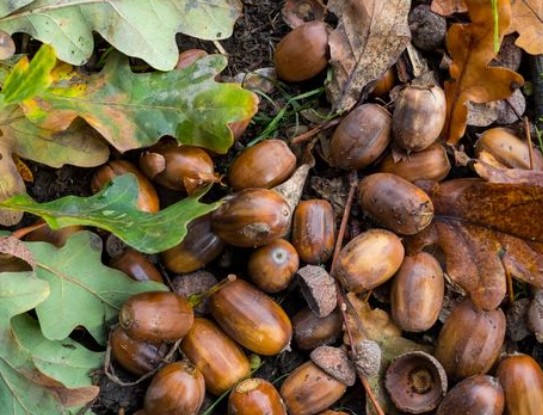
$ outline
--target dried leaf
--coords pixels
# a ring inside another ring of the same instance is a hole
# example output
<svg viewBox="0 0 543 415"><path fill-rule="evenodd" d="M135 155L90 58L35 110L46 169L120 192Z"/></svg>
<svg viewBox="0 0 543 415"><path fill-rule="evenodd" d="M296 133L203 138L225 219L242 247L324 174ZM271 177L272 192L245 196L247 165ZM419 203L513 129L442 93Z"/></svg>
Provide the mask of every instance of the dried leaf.
<svg viewBox="0 0 543 415"><path fill-rule="evenodd" d="M300 26L309 21L323 21L326 16L327 12L325 5L322 2L322 0L286 0L282 10L283 19L288 26L293 29Z"/></svg>
<svg viewBox="0 0 543 415"><path fill-rule="evenodd" d="M465 24L453 24L450 28L447 35L447 46L453 61L449 69L452 80L445 83L445 91L447 99L447 121L442 133L448 144L455 145L465 133L468 113L468 101L476 103L484 103L509 97L524 81L520 74L504 68L488 67L489 62L497 55L494 48L494 21L491 3L478 0L466 0L469 12L471 23ZM501 42L509 27L511 19L511 8L509 0L498 0L498 22L499 41Z"/></svg>
<svg viewBox="0 0 543 415"><path fill-rule="evenodd" d="M541 207L543 200L543 173L523 170L508 170L500 175L495 171L501 170L490 166L485 166L486 171L478 168L496 183L479 179L462 179L445 182L435 187L430 193L434 205L435 215L431 231L426 231L428 236L433 236L446 256L446 271L450 278L469 294L476 306L488 310L497 308L506 294L506 277L511 276L536 287L543 287L543 252L537 244L543 242L543 221L533 219L540 217ZM419 249L426 244L432 244L432 238L415 238ZM518 176L517 183L514 176Z"/></svg>
<svg viewBox="0 0 543 415"><path fill-rule="evenodd" d="M433 0L431 4L431 11L435 13L439 14L443 16L447 16L451 15L455 13L462 13L467 12L468 8L466 4L466 0Z"/></svg>
<svg viewBox="0 0 543 415"><path fill-rule="evenodd" d="M9 34L5 32L0 30L0 60L4 60L9 59L15 54L16 48L15 44L13 40Z"/></svg>
<svg viewBox="0 0 543 415"><path fill-rule="evenodd" d="M329 35L329 42L331 58L330 63L333 69L332 79L327 86L327 95L335 110L342 112L350 110L366 93L365 88L369 83L378 79L395 63L410 41L410 32L407 22L407 18L410 7L410 0L393 0L384 2L380 0L329 0L328 9L339 17L338 27Z"/></svg>
<svg viewBox="0 0 543 415"><path fill-rule="evenodd" d="M399 415L400 413L389 399L384 387L384 375L391 361L398 356L411 351L421 351L430 352L431 348L425 345L421 345L402 337L401 329L395 325L390 316L386 311L376 308L372 309L368 303L360 299L354 293L347 293L347 318L346 322L352 334L355 344L364 340L373 340L381 347L381 363L379 373L367 379L385 413L391 415ZM366 413L375 414L372 403L366 402ZM344 342L349 343L348 335L344 335Z"/></svg>
<svg viewBox="0 0 543 415"><path fill-rule="evenodd" d="M512 2L513 16L511 31L515 31L520 34L515 43L515 44L531 55L543 54L543 2L540 0L517 0Z"/></svg>

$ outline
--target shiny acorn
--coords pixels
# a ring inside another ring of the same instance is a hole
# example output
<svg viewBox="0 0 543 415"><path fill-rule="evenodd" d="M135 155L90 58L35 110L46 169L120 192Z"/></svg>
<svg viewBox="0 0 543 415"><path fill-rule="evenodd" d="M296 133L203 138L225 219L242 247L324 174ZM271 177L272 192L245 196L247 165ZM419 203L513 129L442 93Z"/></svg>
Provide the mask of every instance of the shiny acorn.
<svg viewBox="0 0 543 415"><path fill-rule="evenodd" d="M256 247L264 245L282 237L289 229L291 212L287 201L280 195L272 190L255 188L240 191L224 198L224 202L211 216L212 231L225 241L232 245L242 247Z"/></svg>
<svg viewBox="0 0 543 415"><path fill-rule="evenodd" d="M389 68L375 83L373 90L370 95L374 97L385 97L390 91L394 86L396 82L396 76L393 68Z"/></svg>
<svg viewBox="0 0 543 415"><path fill-rule="evenodd" d="M38 228L27 234L24 239L27 241L41 241L50 243L58 248L60 248L64 246L68 238L75 233L76 233L85 229L83 226L78 225L74 225L65 227L55 230L52 229L42 221L35 224L44 223L44 226Z"/></svg>
<svg viewBox="0 0 543 415"><path fill-rule="evenodd" d="M196 318L192 327L183 339L180 348L185 355L196 365L204 377L207 390L214 395L220 395L229 389L238 382L250 374L250 364L242 349L213 322L203 318Z"/></svg>
<svg viewBox="0 0 543 415"><path fill-rule="evenodd" d="M161 274L153 263L147 259L144 255L137 251L132 249L128 249L112 260L110 264L111 267L120 270L133 279L137 281L155 281L160 283L164 282Z"/></svg>
<svg viewBox="0 0 543 415"><path fill-rule="evenodd" d="M232 188L236 191L249 188L272 188L286 181L292 174L296 167L296 157L292 152L284 141L275 139L269 139L247 148L236 157L232 163L228 172L228 181Z"/></svg>
<svg viewBox="0 0 543 415"><path fill-rule="evenodd" d="M276 355L289 346L292 335L292 326L289 318L283 309L267 295L250 284L238 278L227 284L211 296L209 305L211 313L222 329L231 337L241 345L255 353L267 356Z"/></svg>
<svg viewBox="0 0 543 415"><path fill-rule="evenodd" d="M284 239L278 239L265 246L259 248L250 255L248 262L248 274L252 282L263 291L267 293L275 293L286 289L292 281L299 267L299 257L293 245Z"/></svg>
<svg viewBox="0 0 543 415"><path fill-rule="evenodd" d="M192 307L186 299L171 292L146 292L134 295L127 300L123 305L119 314L119 324L131 338L152 343L173 342L183 337L190 329L194 320L194 316Z"/></svg>
<svg viewBox="0 0 543 415"><path fill-rule="evenodd" d="M134 165L127 161L123 160L112 160L97 170L91 180L91 190L95 193L100 190L115 177L125 174L131 173L136 177L139 189L137 201L137 205L140 210L151 213L157 213L160 208L158 195L152 184Z"/></svg>
<svg viewBox="0 0 543 415"><path fill-rule="evenodd" d="M343 323L340 311L337 309L326 317L321 318L316 315L310 308L306 307L294 315L292 322L294 333L294 339L297 346L303 350L312 350L320 346L332 343L340 336Z"/></svg>
<svg viewBox="0 0 543 415"><path fill-rule="evenodd" d="M328 201L320 199L313 199L300 202L296 208L293 218L292 227L292 243L296 249L301 260L309 264L317 265L325 263L329 260L333 252L335 241L335 224L333 210L331 205Z"/></svg>
<svg viewBox="0 0 543 415"><path fill-rule="evenodd" d="M279 78L289 82L299 82L308 80L314 77L320 73L327 67L328 61L328 27L324 22L318 21L313 21L304 24L298 27L289 33L277 44L274 57L276 73Z"/></svg>
<svg viewBox="0 0 543 415"><path fill-rule="evenodd" d="M144 399L144 407L146 415L197 415L202 405L205 395L205 384L203 376L199 371L192 363L184 361L171 363L162 368L154 377L146 392Z"/></svg>
<svg viewBox="0 0 543 415"><path fill-rule="evenodd" d="M228 415L287 415L286 407L276 388L269 382L263 379L257 378L251 378L243 381L236 385L230 394L228 400Z"/></svg>

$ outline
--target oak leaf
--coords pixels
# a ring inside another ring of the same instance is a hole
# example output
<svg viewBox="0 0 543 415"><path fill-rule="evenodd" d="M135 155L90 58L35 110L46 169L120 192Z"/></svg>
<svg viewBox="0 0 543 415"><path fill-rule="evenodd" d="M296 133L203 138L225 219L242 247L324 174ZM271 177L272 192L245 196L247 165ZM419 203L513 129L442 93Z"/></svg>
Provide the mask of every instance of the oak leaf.
<svg viewBox="0 0 543 415"><path fill-rule="evenodd" d="M433 0L431 4L431 11L435 13L439 14L443 16L447 16L451 15L455 13L462 13L468 10L465 0Z"/></svg>
<svg viewBox="0 0 543 415"><path fill-rule="evenodd" d="M329 0L328 9L339 17L338 27L329 35L329 43L331 56L330 61L333 71L331 80L327 85L327 94L334 108L340 112L348 111L369 92L366 87L372 82L380 78L397 60L408 44L411 38L407 20L411 2L407 0L392 0L388 1L374 0Z"/></svg>
<svg viewBox="0 0 543 415"><path fill-rule="evenodd" d="M423 245L437 244L446 255L446 271L450 278L466 291L476 306L483 309L492 310L499 306L506 293L507 287L507 278L513 277L536 287L543 287L543 221L539 220L543 198L543 173L510 169L498 169L478 162L476 168L487 180L479 179L461 179L444 182L433 188L430 193L436 214L432 225L410 242L412 247L424 239Z"/></svg>
<svg viewBox="0 0 543 415"><path fill-rule="evenodd" d="M487 66L495 56L494 21L493 11L490 2L478 0L466 0L471 23L463 24L453 24L447 34L447 46L452 59L452 63L449 69L451 80L445 83L445 90L447 101L447 119L442 134L449 145L455 145L464 135L467 123L468 109L468 101L479 104L507 98L524 82L522 76L508 69L491 67ZM509 0L497 0L498 22L498 33L500 44L509 27L511 18L511 8Z"/></svg>

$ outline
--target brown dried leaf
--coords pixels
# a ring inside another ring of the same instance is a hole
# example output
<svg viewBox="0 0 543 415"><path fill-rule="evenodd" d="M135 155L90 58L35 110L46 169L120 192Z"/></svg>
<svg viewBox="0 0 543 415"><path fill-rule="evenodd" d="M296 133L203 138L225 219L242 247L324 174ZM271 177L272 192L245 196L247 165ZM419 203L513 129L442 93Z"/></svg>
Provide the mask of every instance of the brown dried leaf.
<svg viewBox="0 0 543 415"><path fill-rule="evenodd" d="M322 2L322 0L286 0L282 10L283 19L288 26L293 29L300 26L309 21L323 21L326 16L327 12L325 5Z"/></svg>
<svg viewBox="0 0 543 415"><path fill-rule="evenodd" d="M435 13L439 14L443 16L449 16L455 13L465 13L468 9L465 0L433 0L431 6L431 11Z"/></svg>
<svg viewBox="0 0 543 415"><path fill-rule="evenodd" d="M421 345L402 337L401 329L393 322L389 314L384 310L377 308L372 309L369 304L352 293L348 293L346 300L348 306L346 323L353 335L353 342L358 343L365 340L375 341L381 349L381 362L379 374L368 377L369 384L385 413L391 415L399 415L400 413L389 399L384 387L384 375L391 361L398 356L411 351L419 351L430 352L431 348L425 345ZM366 414L375 414L374 408L371 403L367 401L366 408ZM348 336L344 337L345 344L349 342Z"/></svg>
<svg viewBox="0 0 543 415"><path fill-rule="evenodd" d="M378 79L395 63L410 41L410 32L407 22L407 18L410 7L410 0L391 0L386 2L379 0L330 0L327 8L339 18L338 27L330 34L329 41L331 58L330 63L333 69L332 79L327 86L327 95L335 110L342 112L350 110L355 104L367 94L367 87L369 83Z"/></svg>
<svg viewBox="0 0 543 415"><path fill-rule="evenodd" d="M531 55L543 54L543 2L540 0L517 0L512 2L513 14L514 17L512 22L511 31L516 31L520 35L516 41L515 44Z"/></svg>
<svg viewBox="0 0 543 415"><path fill-rule="evenodd" d="M437 234L437 243L446 256L446 271L450 278L469 294L473 301L478 307L489 310L498 307L506 293L506 277L511 276L534 286L543 288L543 250L540 245L543 240L543 221L539 220L543 198L543 173L523 170L501 169L478 162L475 167L490 181L479 179L462 179L445 182L433 188L430 192L435 209L434 230ZM432 238L418 238L418 250L423 245L432 243Z"/></svg>
<svg viewBox="0 0 543 415"><path fill-rule="evenodd" d="M9 34L1 30L0 31L0 60L6 60L10 58L15 54L16 48L15 44L13 40Z"/></svg>
<svg viewBox="0 0 543 415"><path fill-rule="evenodd" d="M464 134L467 123L468 107L467 102L484 103L507 98L520 86L524 83L522 76L510 70L503 68L488 67L489 62L497 56L494 47L494 21L491 3L479 0L466 0L471 21L469 24L453 24L447 34L447 46L453 61L450 66L449 70L452 80L445 83L445 91L447 99L447 121L442 133L447 142L452 145L456 144ZM500 44L509 27L511 19L511 8L509 0L498 0L498 27Z"/></svg>

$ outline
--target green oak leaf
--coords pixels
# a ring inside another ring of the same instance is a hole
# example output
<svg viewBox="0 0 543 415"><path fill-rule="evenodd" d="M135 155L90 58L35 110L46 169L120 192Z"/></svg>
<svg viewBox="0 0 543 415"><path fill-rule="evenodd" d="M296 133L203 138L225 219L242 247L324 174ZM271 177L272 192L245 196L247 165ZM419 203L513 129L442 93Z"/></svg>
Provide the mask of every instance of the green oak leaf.
<svg viewBox="0 0 543 415"><path fill-rule="evenodd" d="M0 2L0 17L3 17L22 7L27 5L28 4L33 2L34 0L5 0Z"/></svg>
<svg viewBox="0 0 543 415"><path fill-rule="evenodd" d="M39 127L29 121L18 106L13 105L0 110L0 201L5 200L14 195L24 193L26 189L12 157L13 153L21 157L58 168L65 164L70 164L82 167L93 167L105 163L109 157L109 151L108 147L94 130L81 120L75 120L66 130L57 132ZM0 209L0 225L10 226L19 222L23 213Z"/></svg>
<svg viewBox="0 0 543 415"><path fill-rule="evenodd" d="M115 178L103 189L95 195L88 197L67 196L50 202L40 203L36 202L26 194L18 195L0 203L0 207L21 211L25 211L42 217L52 229L56 229L73 225L93 226L104 229L114 234L127 244L144 253L155 253L164 251L180 243L187 233L187 224L192 220L211 212L219 207L220 203L204 204L198 201L205 191L186 198L156 213L143 212L137 208L138 187L136 178L131 174L126 174Z"/></svg>
<svg viewBox="0 0 543 415"><path fill-rule="evenodd" d="M56 62L56 56L52 47L43 44L30 63L26 56L19 60L10 72L3 83L2 90L0 94L0 102L3 106L20 103L26 99L31 98L44 91L48 88L52 80L51 72L55 66Z"/></svg>
<svg viewBox="0 0 543 415"><path fill-rule="evenodd" d="M231 36L234 24L241 12L241 0L46 0L36 0L25 6L14 11L15 7L25 5L28 0L9 0L7 5L0 6L0 15L12 12L8 15L0 18L0 29L8 33L25 32L41 42L53 45L60 59L74 65L83 65L91 55L94 48L93 31L97 32L107 41L126 55L141 58L156 69L166 71L173 69L178 59L178 48L176 42L176 33L180 32L184 34L209 40L223 39Z"/></svg>
<svg viewBox="0 0 543 415"><path fill-rule="evenodd" d="M50 88L24 103L25 114L31 121L44 128L55 130L65 129L77 116L84 119L121 152L154 144L161 137L167 135L175 136L182 144L204 147L219 153L226 153L233 142L233 134L227 124L249 120L258 110L258 98L254 93L243 89L239 84L215 82L214 78L226 67L227 59L219 54L201 58L186 68L165 73L133 73L128 64L127 58L115 53L108 60L102 72L89 76L66 67L55 70L55 79Z"/></svg>
<svg viewBox="0 0 543 415"><path fill-rule="evenodd" d="M34 358L39 359L43 350L37 339L32 342L26 342L22 317L12 318L34 308L47 298L50 292L48 283L35 277L34 272L6 272L0 273L0 341L0 406L2 415L57 415L70 413L68 407L73 406L79 407L95 398L98 393L98 388L90 385L90 381L82 382L80 377L71 382L68 375L59 376L62 380L47 375L54 374L53 368L48 368L47 373L41 372L34 362ZM58 344L56 350L52 348L47 349L52 353L60 353ZM79 386L68 388L63 381ZM59 356L49 356L50 363ZM38 332L34 331L33 336L39 336L43 338ZM23 333L22 339L18 336Z"/></svg>
<svg viewBox="0 0 543 415"><path fill-rule="evenodd" d="M31 251L35 260L37 277L48 282L51 292L48 298L36 307L37 313L44 336L51 340L63 340L78 326L83 326L101 345L107 341L104 323L116 317L123 303L131 296L141 292L168 290L165 285L151 281L147 282L135 281L120 271L104 266L101 261L102 241L98 236L88 231L82 231L72 235L61 249L44 242L27 242L27 246Z"/></svg>

